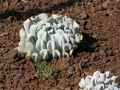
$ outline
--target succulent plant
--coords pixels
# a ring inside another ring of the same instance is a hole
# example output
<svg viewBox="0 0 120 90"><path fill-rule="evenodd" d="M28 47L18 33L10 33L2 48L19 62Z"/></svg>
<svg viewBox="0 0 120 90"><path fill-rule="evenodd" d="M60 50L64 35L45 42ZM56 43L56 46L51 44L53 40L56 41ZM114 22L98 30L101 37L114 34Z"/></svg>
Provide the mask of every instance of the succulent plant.
<svg viewBox="0 0 120 90"><path fill-rule="evenodd" d="M118 84L115 83L115 82L117 78L117 76L112 76L110 79L109 76L110 72L108 71L104 72L106 73L100 73L99 71L95 71L97 72L94 72L93 76L88 75L85 79L83 77L79 83L79 85L82 89L80 90L120 90L120 87L119 89Z"/></svg>
<svg viewBox="0 0 120 90"><path fill-rule="evenodd" d="M55 58L64 57L72 55L73 51L77 48L79 43L80 43L83 38L83 37L80 30L79 31L79 26L75 21L70 18L67 18L67 16L62 17L62 15L54 14L53 13L51 17L46 16L48 15L44 13L43 13L33 17L31 17L28 19L23 23L24 28L21 28L20 33L19 31L20 36L20 40L19 45L17 48L19 52L23 52L28 54L26 55L29 56L35 60L35 62L38 61L51 58Z"/></svg>

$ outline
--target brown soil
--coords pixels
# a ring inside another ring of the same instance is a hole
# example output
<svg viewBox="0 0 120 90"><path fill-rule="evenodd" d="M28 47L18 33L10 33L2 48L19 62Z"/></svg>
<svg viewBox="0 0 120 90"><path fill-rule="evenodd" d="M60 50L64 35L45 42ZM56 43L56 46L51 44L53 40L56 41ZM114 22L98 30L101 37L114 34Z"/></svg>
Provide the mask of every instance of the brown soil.
<svg viewBox="0 0 120 90"><path fill-rule="evenodd" d="M8 2L4 2L7 0L1 0L0 3L0 90L79 90L79 86L78 84L81 78L86 76L87 75L92 75L94 71L99 70L102 72L104 72L108 70L110 71L112 76L113 75L118 76L118 81L116 82L120 82L120 0L117 4L116 0L112 0L109 2L105 1L105 0L97 2L94 0L81 0L77 3L78 0L8 0ZM39 14L44 12L50 14L55 13L63 15L67 15L69 17L73 19L79 24L84 37L83 41L80 44L78 49L74 52L73 56L64 58L65 59L52 59L51 61L47 61L46 64L51 67L54 67L58 69L53 78L48 79L42 78L37 78L35 75L37 74L36 69L36 65L40 64L38 63L33 63L29 57L25 57L25 54L21 53L18 53L17 50L13 50L14 48L18 46L19 38L19 31L23 24L24 20L25 20L31 16ZM88 1L90 2L85 2Z"/></svg>

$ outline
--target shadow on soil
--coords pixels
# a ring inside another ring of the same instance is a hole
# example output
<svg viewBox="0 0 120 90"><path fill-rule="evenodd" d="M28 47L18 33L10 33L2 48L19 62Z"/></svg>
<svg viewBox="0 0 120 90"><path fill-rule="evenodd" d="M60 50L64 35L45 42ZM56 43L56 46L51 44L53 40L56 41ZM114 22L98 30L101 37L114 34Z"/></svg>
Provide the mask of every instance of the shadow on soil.
<svg viewBox="0 0 120 90"><path fill-rule="evenodd" d="M63 2L56 4L58 5L53 5L53 7L49 7L44 9L40 8L42 7L40 6L36 8L35 6L35 8L24 11L22 10L16 10L16 8L15 8L11 10L7 9L3 12L0 12L0 19L6 19L10 16L14 17L16 20L25 20L25 19L38 14L43 13L52 13L52 10L58 11L63 8L65 9L66 8L77 3L78 1L81 2L83 1L81 0L73 0L75 1L71 0L66 1L64 4Z"/></svg>
<svg viewBox="0 0 120 90"><path fill-rule="evenodd" d="M94 52L95 51L95 47L93 47L93 44L98 41L87 34L83 32L82 31L83 36L83 40L82 41L79 45L77 49L78 50L74 50L76 51L72 54L75 55L81 52Z"/></svg>
<svg viewBox="0 0 120 90"><path fill-rule="evenodd" d="M76 1L69 0L65 3L60 3L56 5L52 6L54 7L50 7L43 9L42 10L41 6L39 7L27 10L26 11L13 9L11 10L7 9L3 12L0 12L0 19L7 19L9 16L16 17L17 20L21 20L22 19L23 20L32 16L42 13L51 13L52 10L58 11L59 9L68 7L69 6L74 4L75 2Z"/></svg>

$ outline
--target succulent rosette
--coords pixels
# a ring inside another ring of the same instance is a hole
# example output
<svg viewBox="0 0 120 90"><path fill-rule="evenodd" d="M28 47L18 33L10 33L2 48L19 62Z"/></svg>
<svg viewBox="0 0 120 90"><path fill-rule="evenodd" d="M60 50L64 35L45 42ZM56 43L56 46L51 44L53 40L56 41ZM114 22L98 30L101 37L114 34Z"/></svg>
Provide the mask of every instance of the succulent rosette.
<svg viewBox="0 0 120 90"><path fill-rule="evenodd" d="M79 26L75 21L70 18L67 18L67 16L62 17L62 15L54 14L53 13L51 17L48 17L48 15L44 13L43 13L33 17L31 17L28 19L23 23L24 28L21 28L20 33L19 31L20 39L19 46L17 48L19 52L27 53L27 56L29 56L35 60L35 62L38 61L51 58L55 58L64 57L72 55L73 51L77 48L79 43L80 43L83 38L83 37L80 30L79 31Z"/></svg>
<svg viewBox="0 0 120 90"><path fill-rule="evenodd" d="M81 90L120 90L119 85L116 83L115 82L117 78L117 76L112 76L110 79L109 76L110 72L108 71L104 72L106 73L100 73L99 71L95 71L97 72L94 72L93 76L88 75L85 79L83 77L79 83L79 85L81 88Z"/></svg>

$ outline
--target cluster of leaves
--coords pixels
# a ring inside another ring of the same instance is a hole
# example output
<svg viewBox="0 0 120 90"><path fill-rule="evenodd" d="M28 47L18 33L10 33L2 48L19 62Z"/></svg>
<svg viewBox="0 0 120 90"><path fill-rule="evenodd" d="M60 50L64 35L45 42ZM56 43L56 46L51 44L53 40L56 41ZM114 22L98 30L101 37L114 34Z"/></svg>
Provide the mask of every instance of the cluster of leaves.
<svg viewBox="0 0 120 90"><path fill-rule="evenodd" d="M41 78L44 77L45 78L49 78L53 77L53 76L55 72L56 68L47 67L45 63L43 62L41 62L41 64L37 66L38 72L39 75L37 75Z"/></svg>

